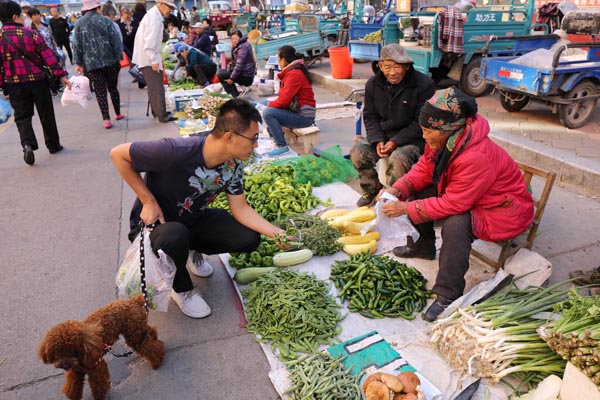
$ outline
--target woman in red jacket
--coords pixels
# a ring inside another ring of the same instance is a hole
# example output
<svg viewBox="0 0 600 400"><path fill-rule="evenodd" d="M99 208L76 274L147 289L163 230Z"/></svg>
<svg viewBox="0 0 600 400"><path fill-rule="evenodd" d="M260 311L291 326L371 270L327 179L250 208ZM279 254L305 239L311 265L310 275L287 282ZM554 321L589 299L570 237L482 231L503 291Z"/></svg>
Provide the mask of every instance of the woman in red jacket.
<svg viewBox="0 0 600 400"><path fill-rule="evenodd" d="M268 128L269 133L274 137L276 148L267 154L276 157L289 151L283 132L282 126L290 129L308 127L314 124L316 112L316 103L311 80L304 63L302 54L296 52L294 47L285 45L278 50L278 64L282 71L278 74L281 84L278 97L268 103L268 107L263 112L263 118Z"/></svg>
<svg viewBox="0 0 600 400"><path fill-rule="evenodd" d="M499 241L512 238L525 231L532 222L534 214L534 204L517 163L505 151L488 137L489 127L487 120L477 113L477 104L474 99L452 87L447 89L439 90L425 104L421 111L419 120L426 143L424 154L408 173L398 180L386 191L402 200L387 202L383 207L384 212L389 218L407 214L420 233L418 242L394 248L393 252L397 257L435 259L436 251L433 221L441 221L442 244L439 259L439 269L433 291L438 296L422 317L429 322L435 320L450 303L462 295L465 285L464 276L468 270L471 245L476 238L488 241Z"/></svg>

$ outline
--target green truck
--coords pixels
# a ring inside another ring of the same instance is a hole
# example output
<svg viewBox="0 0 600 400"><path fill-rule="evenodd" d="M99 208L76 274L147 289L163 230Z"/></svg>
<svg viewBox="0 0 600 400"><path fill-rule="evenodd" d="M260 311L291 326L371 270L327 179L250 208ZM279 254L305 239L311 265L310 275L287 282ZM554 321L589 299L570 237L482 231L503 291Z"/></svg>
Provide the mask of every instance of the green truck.
<svg viewBox="0 0 600 400"><path fill-rule="evenodd" d="M460 54L441 50L439 37L443 29L445 7L426 7L417 12L389 12L380 24L350 24L350 38L356 38L381 29L381 42L370 42L358 39L349 41L350 54L352 58L372 61L375 69L381 47L390 43L399 43L404 46L412 59L416 69L431 76L437 84L443 84L445 80L457 81L461 90L473 96L480 96L488 91L489 85L480 75L480 66L484 47L491 36L522 36L531 35L536 26L546 29L546 25L532 23L535 9L533 0L483 0L486 4L478 4L473 8L461 11L463 23L462 33L463 49ZM500 56L515 55L514 42L493 43L488 56Z"/></svg>

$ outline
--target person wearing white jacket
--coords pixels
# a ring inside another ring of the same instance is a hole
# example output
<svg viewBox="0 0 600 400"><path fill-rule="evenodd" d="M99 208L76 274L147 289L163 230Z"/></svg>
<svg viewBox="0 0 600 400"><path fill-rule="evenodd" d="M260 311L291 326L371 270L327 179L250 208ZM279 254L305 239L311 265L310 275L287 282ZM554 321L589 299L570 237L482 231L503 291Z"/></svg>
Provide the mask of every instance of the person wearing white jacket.
<svg viewBox="0 0 600 400"><path fill-rule="evenodd" d="M174 10L175 6L173 2L166 0L157 0L156 5L149 10L141 21L135 38L132 62L138 66L143 75L147 85L148 90L148 94L153 116L158 118L161 123L177 120L171 113L166 111L165 95L163 83L163 68L161 56L161 48L164 26L163 19Z"/></svg>

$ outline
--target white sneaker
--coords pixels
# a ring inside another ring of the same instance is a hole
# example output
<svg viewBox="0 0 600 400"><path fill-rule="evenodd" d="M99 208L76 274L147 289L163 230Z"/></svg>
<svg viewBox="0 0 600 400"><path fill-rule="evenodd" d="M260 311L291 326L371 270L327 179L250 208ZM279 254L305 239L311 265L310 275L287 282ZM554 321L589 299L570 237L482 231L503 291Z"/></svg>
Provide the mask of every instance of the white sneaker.
<svg viewBox="0 0 600 400"><path fill-rule="evenodd" d="M211 314L211 310L209 306L196 289L185 292L177 293L173 290L171 292L171 298L179 307L184 314L192 318L203 318L208 316Z"/></svg>
<svg viewBox="0 0 600 400"><path fill-rule="evenodd" d="M212 275L214 271L212 266L207 262L205 262L202 253L196 251L190 250L188 258L186 265L190 273L200 277L208 277Z"/></svg>

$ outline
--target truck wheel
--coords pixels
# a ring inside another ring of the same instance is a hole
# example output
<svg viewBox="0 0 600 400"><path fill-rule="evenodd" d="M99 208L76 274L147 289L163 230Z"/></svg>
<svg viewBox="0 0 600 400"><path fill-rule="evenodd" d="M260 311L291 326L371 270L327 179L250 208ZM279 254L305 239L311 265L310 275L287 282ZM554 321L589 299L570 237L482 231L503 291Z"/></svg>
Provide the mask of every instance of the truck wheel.
<svg viewBox="0 0 600 400"><path fill-rule="evenodd" d="M510 92L500 90L500 102L502 106L506 111L511 112L517 112L524 108L528 104L530 100L529 96L521 94Z"/></svg>
<svg viewBox="0 0 600 400"><path fill-rule="evenodd" d="M567 127L573 129L578 128L584 125L594 112L597 104L597 99L578 102L574 102L570 104L563 104L559 105L559 117L562 124ZM563 98L568 99L578 99L596 95L598 91L594 82L590 80L583 80L567 93Z"/></svg>
<svg viewBox="0 0 600 400"><path fill-rule="evenodd" d="M474 56L468 64L462 70L460 81L460 89L467 94L474 97L478 97L484 95L489 90L489 86L480 74L481 56Z"/></svg>

